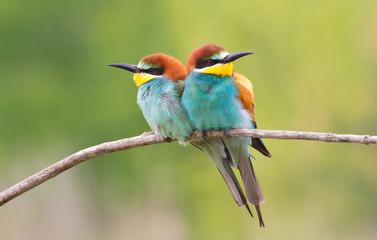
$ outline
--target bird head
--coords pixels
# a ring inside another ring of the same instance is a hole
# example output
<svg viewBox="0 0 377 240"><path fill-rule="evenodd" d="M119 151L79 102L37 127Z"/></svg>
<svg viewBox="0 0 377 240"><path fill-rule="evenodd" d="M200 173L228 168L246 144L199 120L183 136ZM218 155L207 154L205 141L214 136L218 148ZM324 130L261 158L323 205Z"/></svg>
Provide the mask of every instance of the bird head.
<svg viewBox="0 0 377 240"><path fill-rule="evenodd" d="M233 66L232 62L238 58L254 53L252 52L238 52L229 54L225 49L221 47L214 44L208 44L197 49L192 52L189 57L187 63L187 68L188 72L194 71L200 73L216 75L225 77L232 76L233 72Z"/></svg>
<svg viewBox="0 0 377 240"><path fill-rule="evenodd" d="M145 83L150 81L154 79L165 77L173 81L184 80L187 75L187 70L180 61L175 58L165 54L159 53L154 54L143 57L138 65L126 64L107 64L110 66L121 68L129 71L134 73L133 79L134 79L136 85L139 87Z"/></svg>

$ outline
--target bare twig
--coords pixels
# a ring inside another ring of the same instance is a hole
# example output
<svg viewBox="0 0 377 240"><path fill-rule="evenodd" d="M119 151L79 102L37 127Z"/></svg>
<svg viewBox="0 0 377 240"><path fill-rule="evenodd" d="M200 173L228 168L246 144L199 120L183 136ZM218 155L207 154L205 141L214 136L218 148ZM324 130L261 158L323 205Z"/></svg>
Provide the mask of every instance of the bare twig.
<svg viewBox="0 0 377 240"><path fill-rule="evenodd" d="M147 132L139 136L104 143L81 150L75 153L29 177L0 193L0 206L29 190L50 179L70 168L75 166L80 163L95 157L110 153L139 147L154 144L166 142L165 139L150 132ZM331 142L342 142L368 144L377 144L377 136L361 135L341 134L306 132L287 131L281 130L267 130L236 129L229 131L229 136L238 136L262 138L285 139L308 140ZM206 137L224 137L224 131L220 130L206 131ZM200 138L203 136L201 131L196 131L192 134L191 139Z"/></svg>

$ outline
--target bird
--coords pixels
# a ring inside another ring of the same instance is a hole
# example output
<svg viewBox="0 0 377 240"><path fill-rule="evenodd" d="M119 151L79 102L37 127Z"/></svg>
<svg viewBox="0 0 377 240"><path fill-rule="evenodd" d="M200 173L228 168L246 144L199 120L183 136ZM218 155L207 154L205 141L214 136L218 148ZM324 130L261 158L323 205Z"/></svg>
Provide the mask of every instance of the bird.
<svg viewBox="0 0 377 240"><path fill-rule="evenodd" d="M265 199L250 159L252 156L249 152L249 145L255 148L268 158L272 156L265 146L262 140L258 138L238 137L229 137L229 130L236 128L241 128L256 129L256 125L254 113L254 98L251 82L243 75L233 70L233 66L232 62L239 58L253 53L251 52L238 52L229 54L225 49L214 44L207 44L191 52L187 61L187 69L188 75L185 80L185 86L181 101L182 106L187 113L195 129L203 131L204 135L209 130L222 129L226 137L210 137L193 141L191 143L204 151L211 159L215 164L230 190L235 201L239 207L245 206L252 217L248 202L256 207L260 227L264 227L260 204L264 203ZM245 189L245 194L242 189L232 167L238 169Z"/></svg>
<svg viewBox="0 0 377 240"><path fill-rule="evenodd" d="M186 139L190 137L194 129L192 124L186 112L182 107L180 102L184 86L183 82L187 75L186 67L177 59L168 55L160 53L155 53L150 55L143 57L137 65L127 64L107 64L110 66L120 68L132 72L134 81L138 88L137 103L142 111L146 120L153 132L161 136L167 141L171 142L173 138L177 140L184 145Z"/></svg>

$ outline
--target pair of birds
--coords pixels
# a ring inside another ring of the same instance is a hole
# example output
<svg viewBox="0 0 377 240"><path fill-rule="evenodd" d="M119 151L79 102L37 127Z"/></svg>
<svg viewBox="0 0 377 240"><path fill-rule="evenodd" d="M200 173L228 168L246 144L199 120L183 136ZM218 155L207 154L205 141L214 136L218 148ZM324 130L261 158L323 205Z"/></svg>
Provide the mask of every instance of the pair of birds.
<svg viewBox="0 0 377 240"><path fill-rule="evenodd" d="M153 131L166 139L177 139L181 142L186 141L195 129L204 131L216 129L222 129L226 134L230 129L239 128L257 129L254 113L254 100L251 82L244 76L234 71L232 62L242 57L253 53L251 52L239 52L230 54L222 47L212 44L208 44L193 51L190 55L185 68L179 60L165 54L157 53L142 58L138 65L124 64L109 64L109 66L121 68L134 73L133 78L138 88L137 101L148 123ZM264 202L264 197L250 159L249 147L250 145L266 156L271 157L262 140L258 138L240 137L206 137L198 140L189 140L190 144L205 152L215 164L230 190L235 201L239 207L245 206L249 213L253 216L249 207L249 203L255 206L261 227L265 227L259 205ZM234 173L232 167L239 170L244 185L245 193Z"/></svg>

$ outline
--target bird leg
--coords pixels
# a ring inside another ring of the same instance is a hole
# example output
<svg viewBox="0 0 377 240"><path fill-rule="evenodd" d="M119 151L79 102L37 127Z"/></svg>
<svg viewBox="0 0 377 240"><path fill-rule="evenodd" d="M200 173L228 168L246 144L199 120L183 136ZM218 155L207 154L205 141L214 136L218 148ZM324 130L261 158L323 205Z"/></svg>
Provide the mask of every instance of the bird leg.
<svg viewBox="0 0 377 240"><path fill-rule="evenodd" d="M223 129L223 132L226 138L232 137L230 135L230 130L228 129Z"/></svg>
<svg viewBox="0 0 377 240"><path fill-rule="evenodd" d="M207 130L203 130L201 131L202 135L202 137L204 140L207 136Z"/></svg>

